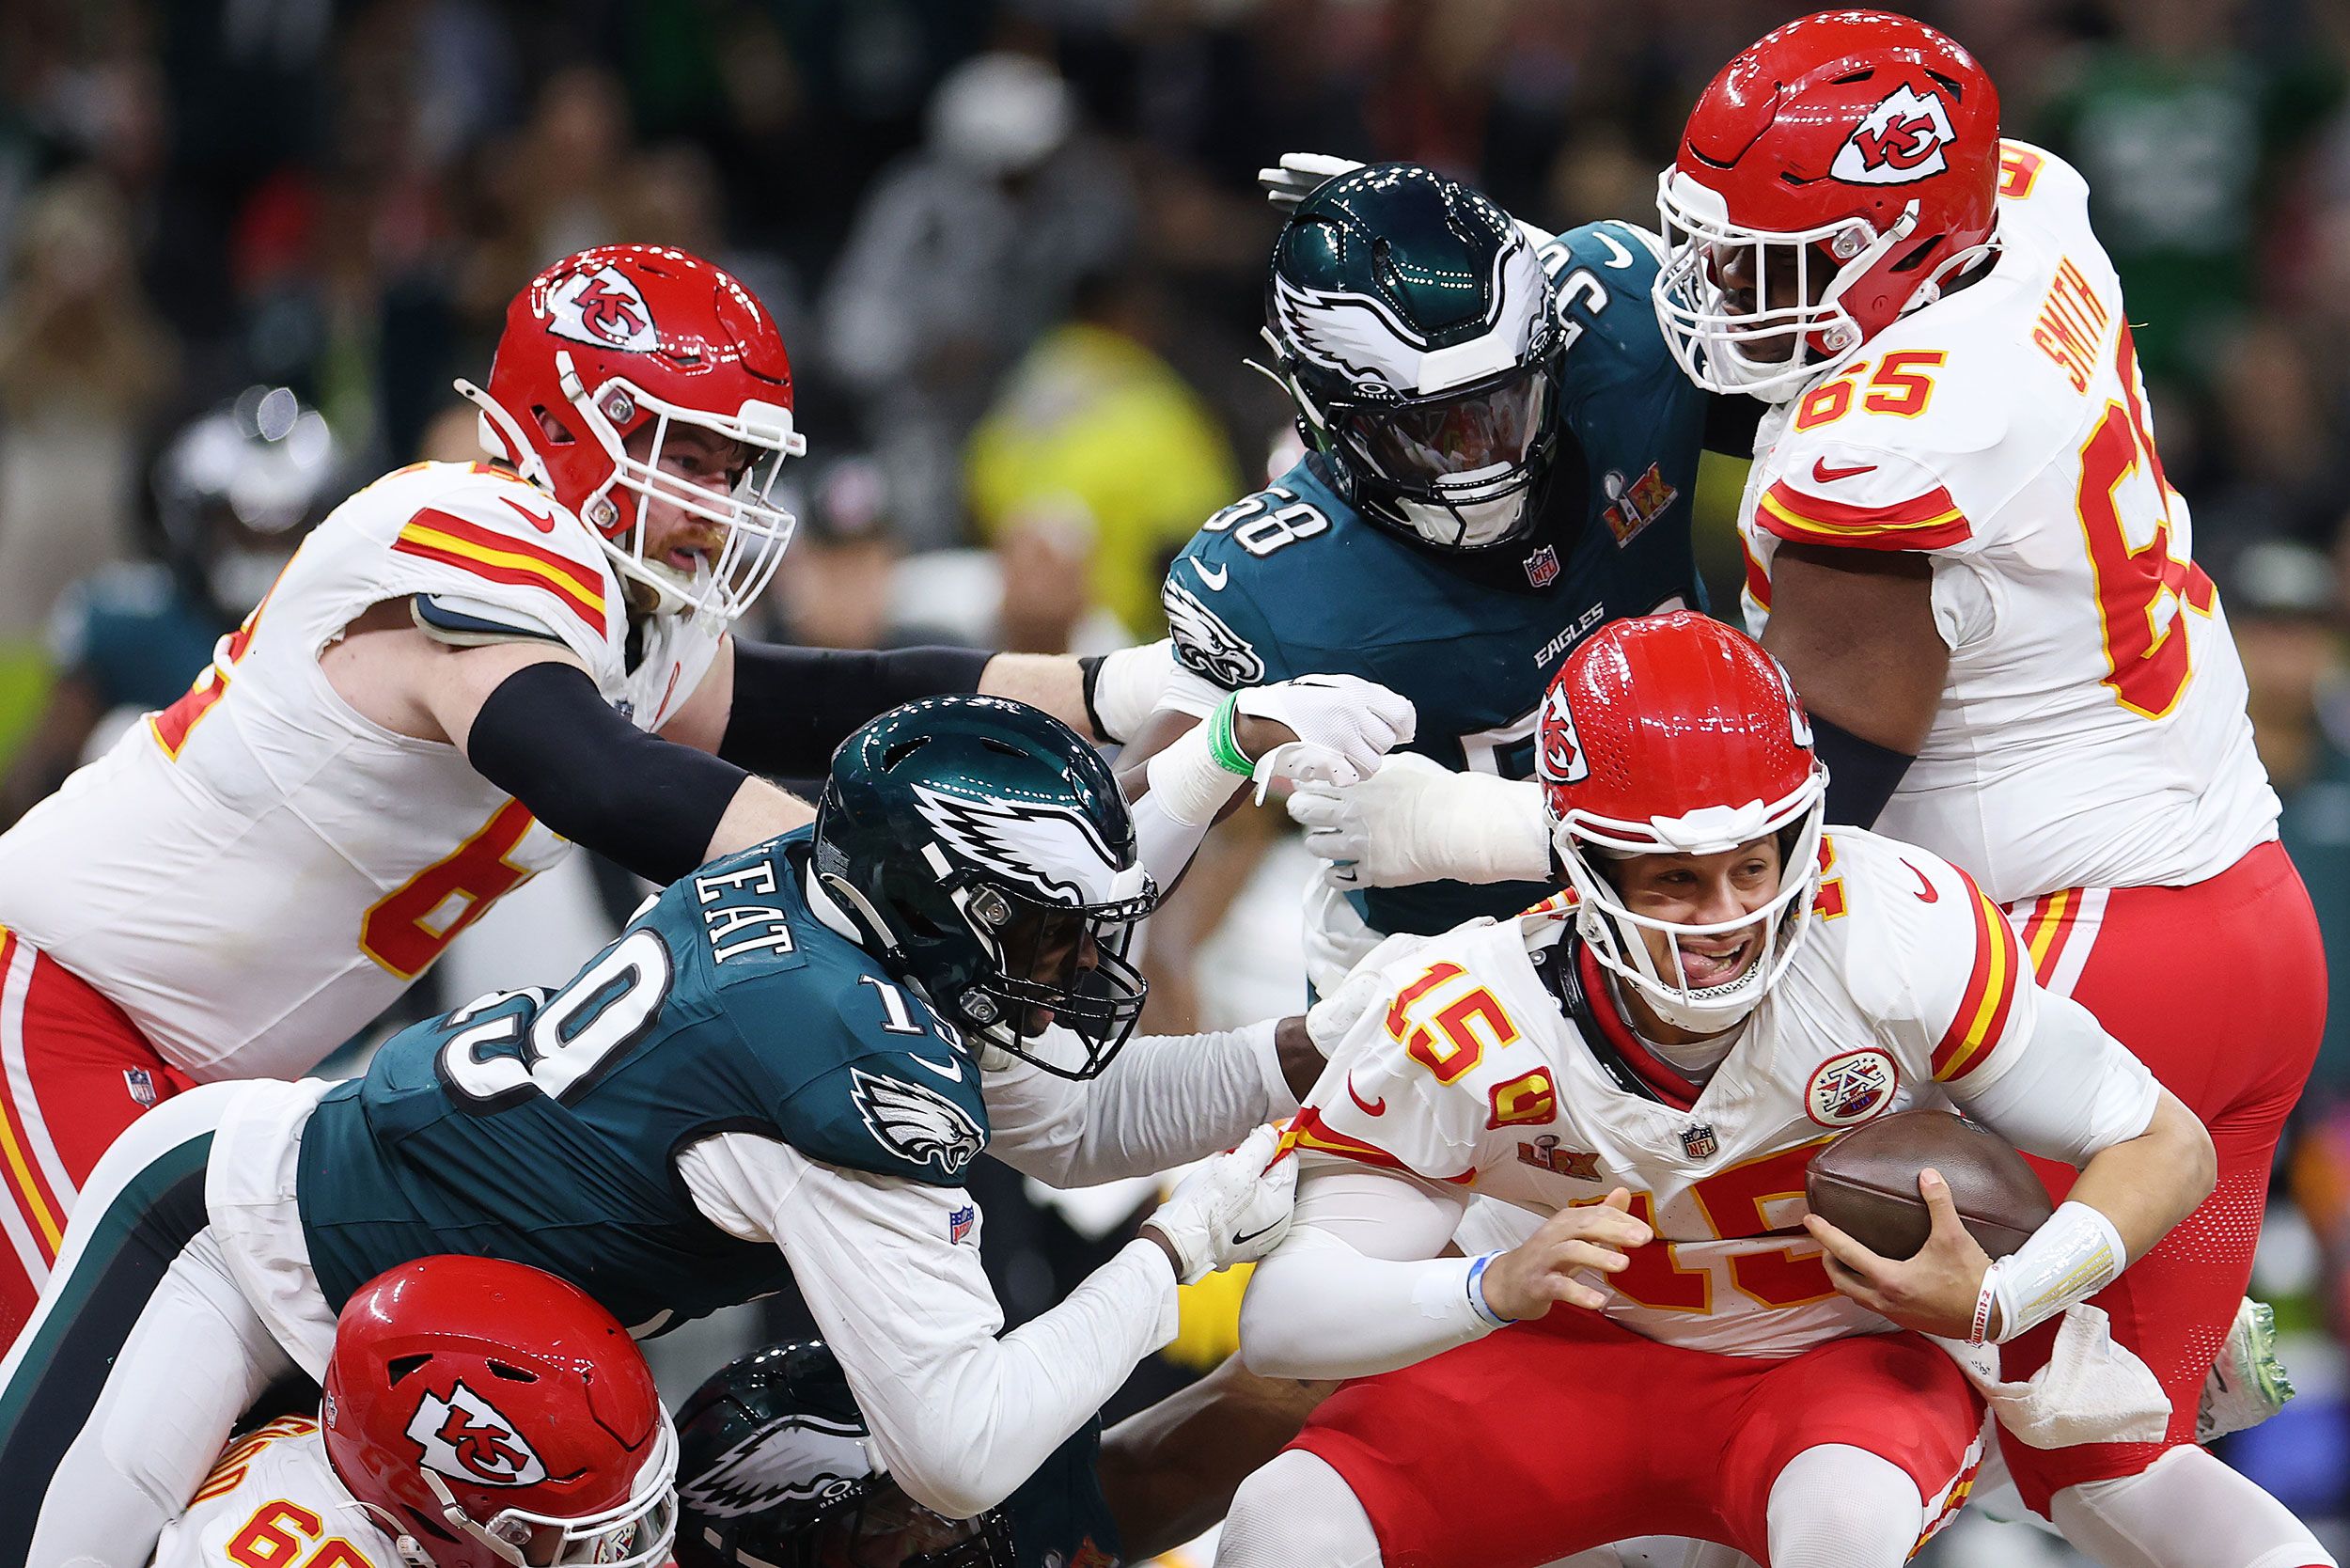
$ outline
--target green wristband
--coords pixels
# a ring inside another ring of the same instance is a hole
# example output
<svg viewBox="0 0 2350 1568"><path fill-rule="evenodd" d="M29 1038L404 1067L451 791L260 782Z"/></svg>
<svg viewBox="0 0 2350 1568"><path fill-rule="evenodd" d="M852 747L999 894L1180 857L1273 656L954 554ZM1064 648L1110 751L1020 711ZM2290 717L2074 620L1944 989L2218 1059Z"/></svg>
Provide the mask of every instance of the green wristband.
<svg viewBox="0 0 2350 1568"><path fill-rule="evenodd" d="M1237 694L1225 698L1209 719L1208 744L1211 758L1220 769L1245 778L1253 776L1256 765L1239 747L1234 732Z"/></svg>

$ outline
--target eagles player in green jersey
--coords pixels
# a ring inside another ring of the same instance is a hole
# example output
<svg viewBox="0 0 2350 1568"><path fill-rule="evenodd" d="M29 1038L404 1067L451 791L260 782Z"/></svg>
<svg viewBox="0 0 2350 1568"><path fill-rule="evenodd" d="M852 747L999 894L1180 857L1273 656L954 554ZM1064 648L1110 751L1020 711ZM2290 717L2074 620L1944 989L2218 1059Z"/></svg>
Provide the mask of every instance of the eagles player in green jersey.
<svg viewBox="0 0 2350 1568"><path fill-rule="evenodd" d="M1117 784L1096 753L1058 720L1002 698L947 696L907 705L857 730L837 755L813 824L703 867L666 889L561 990L499 992L393 1037L357 1081L204 1085L139 1120L95 1172L39 1310L0 1370L0 1561L144 1561L169 1510L191 1496L236 1419L274 1376L323 1371L338 1307L364 1281L416 1255L456 1252L529 1263L580 1286L637 1334L796 1284L872 1423L874 1449L911 1497L950 1518L992 1509L1085 1422L1175 1324L1175 1284L1266 1251L1286 1229L1293 1161L1274 1161L1270 1118L1294 1108L1282 1055L1311 1054L1300 1018L1214 1035L1129 1041L1147 988L1122 957L1128 932L1155 902ZM1161 1170L1240 1144L1196 1169L1133 1241L1057 1307L1006 1336L976 1247L981 1219L961 1179L982 1150L1064 1185Z"/></svg>
<svg viewBox="0 0 2350 1568"><path fill-rule="evenodd" d="M1149 762L1124 775L1150 865L1164 878L1212 820L1193 804L1230 692L1294 676L1353 677L1392 689L1416 709L1416 733L1382 771L1440 768L1530 777L1536 712L1550 676L1580 639L1607 619L1704 603L1689 539L1690 506L1710 406L1670 358L1647 301L1659 259L1654 237L1625 223L1588 224L1540 245L1482 195L1416 165L1347 165L1297 200L1272 254L1265 334L1277 376L1291 392L1307 457L1270 486L1211 517L1169 569L1163 596L1183 668L1129 753ZM1474 916L1511 914L1545 895L1543 884L1344 886L1344 870L1309 895L1308 978L1325 991L1386 933L1437 933Z"/></svg>

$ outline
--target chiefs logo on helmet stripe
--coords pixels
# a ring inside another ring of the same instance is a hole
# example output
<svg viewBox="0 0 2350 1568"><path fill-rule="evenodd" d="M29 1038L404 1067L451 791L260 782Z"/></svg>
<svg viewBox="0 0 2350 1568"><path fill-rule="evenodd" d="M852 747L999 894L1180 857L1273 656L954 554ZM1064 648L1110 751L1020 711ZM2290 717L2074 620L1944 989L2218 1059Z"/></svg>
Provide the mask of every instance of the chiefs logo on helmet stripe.
<svg viewBox="0 0 2350 1568"><path fill-rule="evenodd" d="M1948 165L1942 149L1956 139L1948 111L1939 95L1905 85L1886 97L1869 113L1838 152L1829 169L1832 178L1854 184L1894 184L1913 182L1944 172Z"/></svg>

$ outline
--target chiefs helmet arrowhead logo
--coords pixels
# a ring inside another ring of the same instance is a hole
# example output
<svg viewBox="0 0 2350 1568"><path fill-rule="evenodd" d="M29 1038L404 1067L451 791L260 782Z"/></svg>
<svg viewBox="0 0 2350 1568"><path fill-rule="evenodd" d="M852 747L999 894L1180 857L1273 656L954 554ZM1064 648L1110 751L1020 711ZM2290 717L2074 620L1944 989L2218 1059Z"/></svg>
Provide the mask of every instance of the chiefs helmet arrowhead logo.
<svg viewBox="0 0 2350 1568"><path fill-rule="evenodd" d="M548 329L557 335L605 349L648 353L658 345L650 309L634 282L615 267L607 265L590 273L575 273L561 279L550 290L545 305Z"/></svg>
<svg viewBox="0 0 2350 1568"><path fill-rule="evenodd" d="M1539 723L1540 742L1537 752L1537 772L1543 783L1555 785L1577 783L1589 776L1590 768L1582 750L1563 688L1554 685L1545 698Z"/></svg>
<svg viewBox="0 0 2350 1568"><path fill-rule="evenodd" d="M404 1432L422 1450L420 1463L426 1468L474 1485L524 1486L547 1479L547 1469L538 1454L510 1420L461 1380L446 1398L427 1391Z"/></svg>
<svg viewBox="0 0 2350 1568"><path fill-rule="evenodd" d="M1918 181L1944 172L1948 165L1942 149L1956 139L1945 104L1938 95L1905 84L1881 101L1862 120L1831 164L1830 177L1855 184L1895 184Z"/></svg>

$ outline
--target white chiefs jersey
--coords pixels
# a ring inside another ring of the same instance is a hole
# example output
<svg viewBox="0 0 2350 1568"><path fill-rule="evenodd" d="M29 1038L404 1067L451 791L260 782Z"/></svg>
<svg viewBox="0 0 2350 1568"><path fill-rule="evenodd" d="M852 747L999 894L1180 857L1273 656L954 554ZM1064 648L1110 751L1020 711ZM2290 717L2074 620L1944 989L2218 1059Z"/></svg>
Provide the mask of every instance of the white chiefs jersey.
<svg viewBox="0 0 2350 1568"><path fill-rule="evenodd" d="M1835 1293L1802 1221L1807 1164L1838 1131L1900 1109L1961 1103L2000 1079L2031 1051L2042 998L2009 922L1966 874L1935 855L1862 831L1839 829L1824 839L1825 875L1805 943L1700 1090L1685 1081L1627 1029L1599 968L1567 934L1567 914L1545 905L1513 921L1459 928L1416 949L1385 973L1389 1003L1367 1011L1339 1049L1291 1131L1301 1154L1402 1170L1542 1215L1628 1187L1634 1214L1656 1231L1623 1272L1604 1278L1611 1318L1655 1340L1722 1353L1783 1356L1839 1335L1886 1330L1888 1323ZM2157 1090L2142 1066L2117 1046L2098 1072L2126 1074L2150 1117ZM1571 963L1590 1005L1569 1016L1553 969Z"/></svg>
<svg viewBox="0 0 2350 1568"><path fill-rule="evenodd" d="M2184 886L2216 875L2274 833L2280 806L2253 749L2245 677L2211 581L2192 560L2187 504L2165 480L2116 274L2089 223L2087 184L2071 166L2037 148L2006 143L1998 215L2003 248L1986 277L1888 326L1856 361L1765 415L1741 511L1747 629L1759 636L1770 612L1772 557L1781 543L1924 553L1933 563L1933 613L1952 656L1931 733L1876 825L1966 865L2002 903L2072 886Z"/></svg>
<svg viewBox="0 0 2350 1568"><path fill-rule="evenodd" d="M552 863L570 847L472 767L459 746L393 733L355 712L329 684L318 658L368 608L410 601L452 639L525 635L556 640L585 666L605 698L647 730L673 716L707 671L725 628L716 620L658 617L646 625L635 666L625 662L629 625L620 584L588 526L542 493L487 464L423 463L395 472L345 501L308 537L254 616L223 641L189 695L149 718L0 838L0 920L120 1006L165 1058L199 1080L299 1075L375 1016L496 898Z"/></svg>
<svg viewBox="0 0 2350 1568"><path fill-rule="evenodd" d="M153 1559L153 1568L251 1568L255 1563L305 1564L309 1568L405 1568L393 1540L351 1496L330 1466L317 1421L290 1416L272 1421L229 1445L180 1519L164 1528Z"/></svg>

